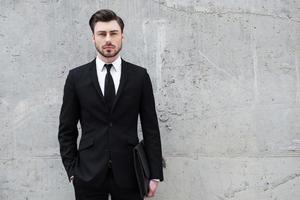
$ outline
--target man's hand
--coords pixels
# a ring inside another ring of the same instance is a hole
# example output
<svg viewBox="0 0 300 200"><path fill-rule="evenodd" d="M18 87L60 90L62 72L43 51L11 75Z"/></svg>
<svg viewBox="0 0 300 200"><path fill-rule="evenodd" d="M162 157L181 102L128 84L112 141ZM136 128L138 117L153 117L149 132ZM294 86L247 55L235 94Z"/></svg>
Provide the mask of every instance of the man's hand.
<svg viewBox="0 0 300 200"><path fill-rule="evenodd" d="M149 191L147 195L147 197L153 197L155 194L158 187L158 185L159 181L151 180L150 179L149 186Z"/></svg>
<svg viewBox="0 0 300 200"><path fill-rule="evenodd" d="M70 182L72 182L73 184L74 176L71 176L70 178Z"/></svg>

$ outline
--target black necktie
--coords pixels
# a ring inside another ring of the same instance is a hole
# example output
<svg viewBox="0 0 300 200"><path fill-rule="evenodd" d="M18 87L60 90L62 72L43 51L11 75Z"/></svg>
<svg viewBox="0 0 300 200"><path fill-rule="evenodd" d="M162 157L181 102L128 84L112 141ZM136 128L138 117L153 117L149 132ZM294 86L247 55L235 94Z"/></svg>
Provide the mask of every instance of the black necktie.
<svg viewBox="0 0 300 200"><path fill-rule="evenodd" d="M111 75L110 70L113 65L111 64L105 64L104 67L106 67L107 71L105 78L105 86L104 93L105 101L108 106L108 107L110 111L115 97L115 88L112 76Z"/></svg>

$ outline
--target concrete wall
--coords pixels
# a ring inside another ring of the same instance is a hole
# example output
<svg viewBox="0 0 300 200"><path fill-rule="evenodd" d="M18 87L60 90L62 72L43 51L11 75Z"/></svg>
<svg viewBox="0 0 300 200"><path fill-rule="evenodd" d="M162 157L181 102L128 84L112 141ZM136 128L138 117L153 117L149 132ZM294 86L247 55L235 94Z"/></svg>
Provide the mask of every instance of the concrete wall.
<svg viewBox="0 0 300 200"><path fill-rule="evenodd" d="M161 130L164 155L167 161L167 168L165 172L165 182L161 183L157 195L154 199L169 200L298 200L300 195L300 36L300 0L282 0L221 1L203 0L133 0L129 1L113 0L48 0L0 0L0 145L0 200L61 200L74 198L72 186L68 181L60 159L57 139L58 117L62 100L63 86L68 70L91 60L95 55L88 23L91 14L101 8L112 8L124 19L126 37L122 55L126 59L147 68L153 81Z"/></svg>

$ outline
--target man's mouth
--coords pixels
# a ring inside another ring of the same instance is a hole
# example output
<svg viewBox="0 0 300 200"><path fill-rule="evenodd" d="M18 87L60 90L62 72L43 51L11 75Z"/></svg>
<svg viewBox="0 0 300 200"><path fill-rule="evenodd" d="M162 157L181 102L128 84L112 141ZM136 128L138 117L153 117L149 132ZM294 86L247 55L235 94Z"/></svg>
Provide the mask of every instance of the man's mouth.
<svg viewBox="0 0 300 200"><path fill-rule="evenodd" d="M104 49L113 49L115 47L113 46L104 46Z"/></svg>

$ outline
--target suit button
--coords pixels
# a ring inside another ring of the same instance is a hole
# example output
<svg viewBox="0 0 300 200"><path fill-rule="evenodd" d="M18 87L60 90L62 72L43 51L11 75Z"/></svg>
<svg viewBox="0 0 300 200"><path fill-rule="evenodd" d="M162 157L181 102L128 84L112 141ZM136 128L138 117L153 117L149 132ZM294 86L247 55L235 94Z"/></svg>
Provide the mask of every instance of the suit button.
<svg viewBox="0 0 300 200"><path fill-rule="evenodd" d="M113 125L112 121L110 124L109 122L109 126L112 127Z"/></svg>
<svg viewBox="0 0 300 200"><path fill-rule="evenodd" d="M108 167L111 168L112 168L112 161L110 159L108 162Z"/></svg>

